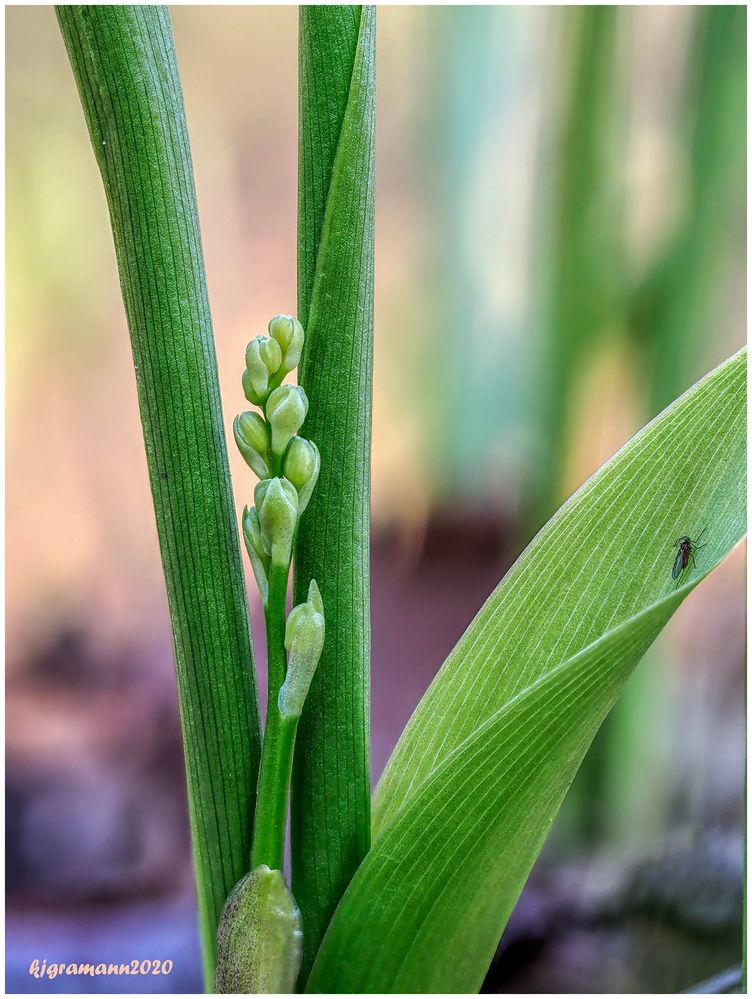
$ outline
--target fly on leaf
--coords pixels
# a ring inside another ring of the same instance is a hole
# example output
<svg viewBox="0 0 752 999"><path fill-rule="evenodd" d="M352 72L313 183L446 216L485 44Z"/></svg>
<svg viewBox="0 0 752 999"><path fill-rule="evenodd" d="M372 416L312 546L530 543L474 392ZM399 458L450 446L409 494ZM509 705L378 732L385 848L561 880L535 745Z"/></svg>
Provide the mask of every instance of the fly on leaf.
<svg viewBox="0 0 752 999"><path fill-rule="evenodd" d="M690 560L696 568L695 556L695 552L705 546L697 543L705 532L706 527L703 529L695 542L689 536L685 535L678 539L674 543L678 548L672 571L672 579L678 579L687 567Z"/></svg>

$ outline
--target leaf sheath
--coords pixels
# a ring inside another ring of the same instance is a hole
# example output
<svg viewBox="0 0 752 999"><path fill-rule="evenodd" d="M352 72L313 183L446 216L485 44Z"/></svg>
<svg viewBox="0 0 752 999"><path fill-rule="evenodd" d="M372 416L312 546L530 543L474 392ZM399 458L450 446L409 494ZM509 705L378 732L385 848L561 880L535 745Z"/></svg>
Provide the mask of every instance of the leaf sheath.
<svg viewBox="0 0 752 999"><path fill-rule="evenodd" d="M206 982L212 982L217 921L228 893L248 869L253 805L260 748L258 715L247 607L229 473L186 123L169 16L165 6L60 6L56 12L76 79L108 202L123 295L131 339L147 459L173 632Z"/></svg>
<svg viewBox="0 0 752 999"><path fill-rule="evenodd" d="M369 525L374 215L374 57L375 12L372 7L310 6L300 9L299 316L307 331L299 378L311 402L304 432L321 451L321 473L313 498L301 524L295 559L295 600L304 601L312 577L320 584L326 616L326 642L300 723L295 755L291 823L293 892L304 916L304 955L301 981L305 977L336 905L370 844L369 728L370 613L369 608Z"/></svg>

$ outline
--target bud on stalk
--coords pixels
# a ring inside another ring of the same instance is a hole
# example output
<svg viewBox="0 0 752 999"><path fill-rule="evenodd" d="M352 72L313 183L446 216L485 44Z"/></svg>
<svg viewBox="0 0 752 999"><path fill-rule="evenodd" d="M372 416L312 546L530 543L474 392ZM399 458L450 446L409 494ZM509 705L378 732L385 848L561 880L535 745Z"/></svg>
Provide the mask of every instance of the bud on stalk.
<svg viewBox="0 0 752 999"><path fill-rule="evenodd" d="M281 350L282 358L280 372L282 376L293 370L298 365L301 355L304 339L304 332L301 323L295 318L289 315L277 315L270 320L268 328L269 334L278 344Z"/></svg>
<svg viewBox="0 0 752 999"><path fill-rule="evenodd" d="M245 507L243 512L242 525L244 539L255 577L261 593L263 604L267 603L269 586L268 581L268 574L270 562L270 556L265 550L262 542L259 518L254 506L249 509Z"/></svg>
<svg viewBox="0 0 752 999"><path fill-rule="evenodd" d="M242 379L244 392L248 400L257 405L263 405L268 397L270 390L270 376L276 374L280 368L282 357L280 346L275 339L265 336L259 336L250 342L246 349L246 368Z"/></svg>
<svg viewBox="0 0 752 999"><path fill-rule="evenodd" d="M283 474L294 485L298 492L299 517L303 513L307 506L318 478L320 467L320 454L316 444L296 435L291 441L286 451L283 466Z"/></svg>
<svg viewBox="0 0 752 999"><path fill-rule="evenodd" d="M270 473L268 462L270 442L270 434L268 425L258 413L252 412L243 412L236 417L233 424L233 431L236 443L244 459L249 466L260 479L268 478Z"/></svg>
<svg viewBox="0 0 752 999"><path fill-rule="evenodd" d="M325 623L321 595L315 579L310 581L307 602L294 607L288 616L285 633L285 646L288 652L286 677L278 696L278 706L282 717L300 717L322 651L325 635Z"/></svg>
<svg viewBox="0 0 752 999"><path fill-rule="evenodd" d="M258 483L255 490L255 500L259 523L263 548L270 556L272 564L288 566L292 552L292 544L298 516L298 496L293 484L283 478L270 478Z"/></svg>
<svg viewBox="0 0 752 999"><path fill-rule="evenodd" d="M301 386L293 385L282 385L272 391L267 400L265 410L267 419L271 428L271 449L274 455L281 459L293 437L297 434L305 419L308 408L308 401L305 391Z"/></svg>

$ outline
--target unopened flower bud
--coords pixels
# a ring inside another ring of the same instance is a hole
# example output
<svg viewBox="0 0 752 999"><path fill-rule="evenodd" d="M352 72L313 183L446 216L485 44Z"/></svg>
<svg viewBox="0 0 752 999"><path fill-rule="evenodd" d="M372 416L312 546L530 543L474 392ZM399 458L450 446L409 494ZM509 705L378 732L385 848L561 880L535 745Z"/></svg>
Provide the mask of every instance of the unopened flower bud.
<svg viewBox="0 0 752 999"><path fill-rule="evenodd" d="M295 318L289 315L279 315L272 318L269 323L268 330L270 335L280 346L282 353L281 372L285 374L293 370L299 363L304 341L304 332L301 323Z"/></svg>
<svg viewBox="0 0 752 999"><path fill-rule="evenodd" d="M304 421L308 410L308 401L305 391L301 386L293 385L283 385L271 391L266 404L266 415L271 427L271 449L274 454L281 458L291 440L297 433Z"/></svg>
<svg viewBox="0 0 752 999"><path fill-rule="evenodd" d="M244 412L237 416L233 424L233 431L236 443L247 464L261 480L270 475L268 464L268 453L270 445L270 434L268 425L258 413L252 412Z"/></svg>
<svg viewBox="0 0 752 999"><path fill-rule="evenodd" d="M217 956L214 989L219 994L290 994L295 992L296 980L300 970L303 937L301 914L281 872L261 864L240 880L227 899L217 930Z"/></svg>
<svg viewBox="0 0 752 999"><path fill-rule="evenodd" d="M325 634L325 625L322 599L315 580L310 581L307 601L293 608L287 619L285 635L285 646L288 651L288 661L286 677L278 696L278 704L281 715L289 717L299 717L322 652Z"/></svg>
<svg viewBox="0 0 752 999"><path fill-rule="evenodd" d="M259 518L255 506L249 509L245 507L243 512L242 525L245 544L264 605L268 598L268 573L270 561L269 553L265 550L262 539Z"/></svg>
<svg viewBox="0 0 752 999"><path fill-rule="evenodd" d="M296 435L291 441L286 451L283 466L283 472L286 478L291 481L298 491L299 515L303 513L307 506L319 475L320 465L320 454L316 444Z"/></svg>
<svg viewBox="0 0 752 999"><path fill-rule="evenodd" d="M294 486L284 478L270 478L258 483L255 490L255 498L263 548L271 557L272 564L280 565L288 565L292 554L292 544L298 516L298 497Z"/></svg>
<svg viewBox="0 0 752 999"><path fill-rule="evenodd" d="M282 353L280 345L274 338L264 335L259 335L250 342L246 349L246 364L249 368L256 365L259 360L271 375L277 373L282 360Z"/></svg>
<svg viewBox="0 0 752 999"><path fill-rule="evenodd" d="M265 336L259 336L250 342L246 349L246 368L242 379L244 392L249 401L258 405L263 405L267 398L270 390L270 377L278 372L282 358L280 346L275 339Z"/></svg>

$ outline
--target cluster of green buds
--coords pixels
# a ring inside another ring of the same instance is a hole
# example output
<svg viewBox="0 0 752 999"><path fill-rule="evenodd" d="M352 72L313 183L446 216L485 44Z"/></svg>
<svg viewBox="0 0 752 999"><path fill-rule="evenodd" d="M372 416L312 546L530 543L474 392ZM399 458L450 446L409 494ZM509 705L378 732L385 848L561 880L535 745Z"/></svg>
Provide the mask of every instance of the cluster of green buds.
<svg viewBox="0 0 752 999"><path fill-rule="evenodd" d="M300 965L302 936L300 912L282 874L287 803L297 725L323 649L325 630L323 601L315 579L310 582L307 599L285 615L288 578L298 527L319 476L320 458L317 445L299 435L309 408L304 388L281 382L299 364L305 333L297 319L281 314L269 322L269 335L256 337L246 348L243 387L247 400L261 409L238 414L232 427L240 453L259 480L255 487L254 505L243 510L242 529L253 570L263 599L266 624L269 691L251 851L251 871L236 886L227 901L218 929L215 991L219 993L293 993Z"/></svg>
<svg viewBox="0 0 752 999"><path fill-rule="evenodd" d="M246 462L259 479L254 496L255 505L243 512L243 534L255 576L265 604L268 598L268 579L271 565L289 565L295 537L300 519L308 504L319 474L320 458L317 445L297 435L307 415L308 402L304 389L299 385L281 384L283 378L298 365L304 341L303 328L298 320L288 315L278 315L269 322L269 336L258 336L246 348L246 366L242 379L245 398L262 409L263 415L252 411L240 413L234 421L233 430L237 445Z"/></svg>

